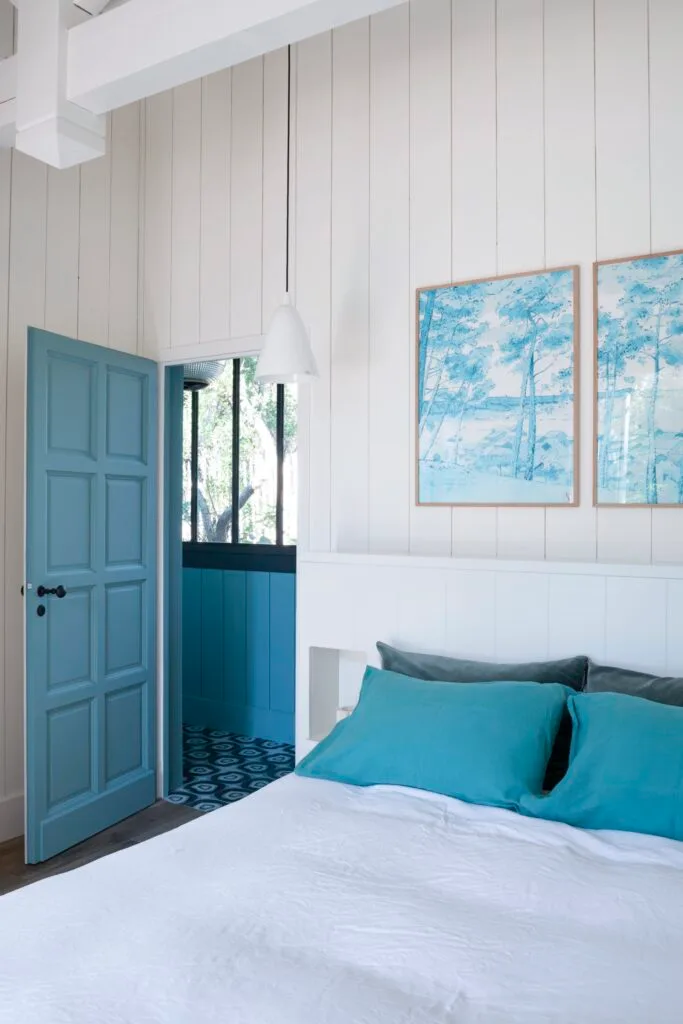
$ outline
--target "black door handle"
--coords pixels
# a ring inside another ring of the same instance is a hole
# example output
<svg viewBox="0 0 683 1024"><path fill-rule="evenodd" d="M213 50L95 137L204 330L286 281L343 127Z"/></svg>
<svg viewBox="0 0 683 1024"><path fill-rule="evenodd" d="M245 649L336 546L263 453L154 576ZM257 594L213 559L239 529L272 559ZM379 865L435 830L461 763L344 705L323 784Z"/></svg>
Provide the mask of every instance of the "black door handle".
<svg viewBox="0 0 683 1024"><path fill-rule="evenodd" d="M60 599L66 596L67 592L63 585L59 585L54 588L46 588L42 585L39 585L36 590L36 594L40 598L50 595L55 596Z"/></svg>

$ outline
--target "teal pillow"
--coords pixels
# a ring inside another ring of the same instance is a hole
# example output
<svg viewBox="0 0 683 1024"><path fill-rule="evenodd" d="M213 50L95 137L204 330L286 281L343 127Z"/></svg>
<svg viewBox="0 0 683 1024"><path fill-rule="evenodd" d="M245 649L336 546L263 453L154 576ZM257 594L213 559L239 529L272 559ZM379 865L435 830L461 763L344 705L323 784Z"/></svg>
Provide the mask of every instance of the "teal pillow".
<svg viewBox="0 0 683 1024"><path fill-rule="evenodd" d="M517 809L522 795L530 791L540 793L547 763L569 691L561 685L517 682L475 683L460 687L444 681L426 681L369 667L365 674L358 704L352 715L340 723L295 769L300 775L363 786L387 784L431 791L475 803Z"/></svg>
<svg viewBox="0 0 683 1024"><path fill-rule="evenodd" d="M569 769L565 777L548 796L524 796L521 809L526 813L588 829L606 829L645 833L683 840L683 709L624 694L604 692L572 695L567 703L574 724Z"/></svg>

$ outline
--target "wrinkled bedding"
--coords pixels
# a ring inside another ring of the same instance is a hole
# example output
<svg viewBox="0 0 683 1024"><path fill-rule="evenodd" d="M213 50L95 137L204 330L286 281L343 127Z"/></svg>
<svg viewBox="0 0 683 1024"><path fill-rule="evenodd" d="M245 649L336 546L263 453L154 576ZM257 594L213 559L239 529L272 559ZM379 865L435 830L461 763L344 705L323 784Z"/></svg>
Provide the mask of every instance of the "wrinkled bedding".
<svg viewBox="0 0 683 1024"><path fill-rule="evenodd" d="M245 800L150 841L0 898L0 1023L5 1024L452 1024L679 1024L683 1019L683 843L621 833L592 833L415 791L385 787L364 789L290 776Z"/></svg>

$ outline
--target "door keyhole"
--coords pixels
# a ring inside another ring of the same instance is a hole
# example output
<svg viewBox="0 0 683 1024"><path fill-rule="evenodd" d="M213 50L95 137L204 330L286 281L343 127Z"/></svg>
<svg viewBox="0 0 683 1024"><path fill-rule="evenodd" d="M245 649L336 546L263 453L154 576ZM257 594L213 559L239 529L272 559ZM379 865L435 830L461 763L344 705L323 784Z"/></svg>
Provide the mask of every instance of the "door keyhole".
<svg viewBox="0 0 683 1024"><path fill-rule="evenodd" d="M45 605L41 604L37 606L36 613L39 617L43 617L46 613L46 609Z"/></svg>

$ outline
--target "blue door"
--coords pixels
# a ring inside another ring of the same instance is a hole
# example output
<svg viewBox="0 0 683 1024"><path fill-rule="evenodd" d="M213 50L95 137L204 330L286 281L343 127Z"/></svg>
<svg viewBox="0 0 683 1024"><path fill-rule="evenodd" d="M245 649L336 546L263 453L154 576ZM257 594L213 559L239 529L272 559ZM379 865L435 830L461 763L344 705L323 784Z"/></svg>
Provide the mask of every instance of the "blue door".
<svg viewBox="0 0 683 1024"><path fill-rule="evenodd" d="M26 715L27 861L40 862L153 803L156 797L156 752L155 748L157 365L150 361L32 329L28 337L27 462L27 565L26 612L27 660Z"/></svg>

